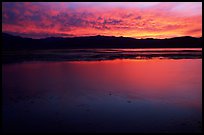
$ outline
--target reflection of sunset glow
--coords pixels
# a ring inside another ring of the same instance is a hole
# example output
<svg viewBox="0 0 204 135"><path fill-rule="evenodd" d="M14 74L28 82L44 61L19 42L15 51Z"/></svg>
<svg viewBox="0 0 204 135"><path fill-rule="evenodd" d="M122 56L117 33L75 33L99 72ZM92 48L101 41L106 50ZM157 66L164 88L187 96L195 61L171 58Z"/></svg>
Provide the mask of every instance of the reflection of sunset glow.
<svg viewBox="0 0 204 135"><path fill-rule="evenodd" d="M30 2L20 2L14 3L4 2L2 9L2 31L12 33L18 35L37 38L52 36L61 36L65 37L98 35L115 36L120 36L140 38L165 38L183 36L202 37L202 2L183 2L177 3L169 2L144 3L140 2L128 3L114 3L110 2L106 3L90 2L84 3L76 2L78 3L70 2L53 3L39 2L32 3Z"/></svg>
<svg viewBox="0 0 204 135"><path fill-rule="evenodd" d="M80 74L88 80L92 80L90 81L99 87L107 86L105 87L112 88L112 86L116 87L112 89L112 93L120 93L129 97L133 98L139 98L149 100L156 100L169 103L167 104L175 104L179 106L195 108L199 110L201 109L201 87L202 73L201 60L185 60L153 59L148 60L118 60L98 62L72 62L74 66L74 69L78 70ZM87 72L88 68L91 72ZM88 73L83 72L85 71Z"/></svg>
<svg viewBox="0 0 204 135"><path fill-rule="evenodd" d="M72 97L73 90L80 93L86 91L84 94L95 94L99 97L111 91L113 95L120 96L134 100L140 99L153 102L160 102L163 104L167 104L187 108L193 108L197 110L201 110L202 90L202 72L201 59L197 59L175 60L165 59L135 60L118 60L96 61L89 62L83 61L77 62L58 62L30 63L13 66L7 66L4 70L5 73L12 71L17 76L21 77L21 80L17 79L12 76L6 76L7 79L20 85L23 81L23 87L25 87L29 90L23 93L36 93L39 91L50 91L56 92L56 97L59 93L60 96L68 96L64 92L70 90L70 96ZM73 95L74 99L81 95ZM41 75L46 76L46 80L44 77L40 77ZM70 99L65 97L61 99ZM42 88L49 87L45 90Z"/></svg>

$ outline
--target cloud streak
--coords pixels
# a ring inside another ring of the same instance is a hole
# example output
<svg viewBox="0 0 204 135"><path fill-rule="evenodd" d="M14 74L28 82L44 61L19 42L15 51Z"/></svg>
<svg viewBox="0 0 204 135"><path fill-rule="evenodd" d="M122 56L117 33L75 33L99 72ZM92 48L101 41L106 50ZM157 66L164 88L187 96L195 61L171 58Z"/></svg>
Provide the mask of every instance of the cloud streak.
<svg viewBox="0 0 204 135"><path fill-rule="evenodd" d="M155 3L129 2L125 3L115 2L76 2L78 3L70 2L48 2L50 3L42 2L2 2L2 32L19 33L20 36L36 37L37 33L43 37L52 35L57 36L74 36L95 35L122 36L140 38L165 38L177 36L187 36L202 37L202 2L183 2L177 3L167 2Z"/></svg>

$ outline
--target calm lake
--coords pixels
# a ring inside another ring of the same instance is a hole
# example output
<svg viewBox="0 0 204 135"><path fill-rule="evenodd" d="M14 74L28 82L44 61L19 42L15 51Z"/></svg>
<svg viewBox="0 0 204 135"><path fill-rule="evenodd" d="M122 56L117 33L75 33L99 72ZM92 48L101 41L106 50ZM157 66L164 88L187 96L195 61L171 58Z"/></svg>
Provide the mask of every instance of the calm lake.
<svg viewBox="0 0 204 135"><path fill-rule="evenodd" d="M111 55L115 52L120 54L128 51L128 54L141 54L135 57L127 58L106 59L86 60L87 52L81 55L79 51L77 52L72 51L70 55L75 56L83 56L80 60L64 61L26 61L19 63L2 64L3 110L3 131L6 132L202 132L202 55L200 51L199 57L188 57L199 52L191 52L190 48L187 54L182 51L167 49L158 51L150 50L123 49L105 50L96 50L94 54ZM181 53L183 57L171 57ZM172 55L165 56L166 52Z"/></svg>

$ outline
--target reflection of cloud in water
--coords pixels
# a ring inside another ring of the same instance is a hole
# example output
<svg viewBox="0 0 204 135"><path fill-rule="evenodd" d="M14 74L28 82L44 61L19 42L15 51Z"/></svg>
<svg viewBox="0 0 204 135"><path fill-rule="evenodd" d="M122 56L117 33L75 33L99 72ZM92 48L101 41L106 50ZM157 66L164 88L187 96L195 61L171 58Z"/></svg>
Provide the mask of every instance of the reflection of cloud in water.
<svg viewBox="0 0 204 135"><path fill-rule="evenodd" d="M4 102L4 118L6 121L7 130L10 131L30 129L32 131L40 130L73 132L84 131L118 131L119 128L122 131L151 132L165 130L163 131L176 132L180 131L182 132L201 131L201 127L195 127L202 124L196 124L202 117L202 59L183 59L177 60L173 59L116 59L118 60L94 61L89 62L85 61L51 62L29 62L3 65L3 74L2 81L4 93L3 98ZM187 120L194 124L181 125ZM16 126L10 126L11 123Z"/></svg>

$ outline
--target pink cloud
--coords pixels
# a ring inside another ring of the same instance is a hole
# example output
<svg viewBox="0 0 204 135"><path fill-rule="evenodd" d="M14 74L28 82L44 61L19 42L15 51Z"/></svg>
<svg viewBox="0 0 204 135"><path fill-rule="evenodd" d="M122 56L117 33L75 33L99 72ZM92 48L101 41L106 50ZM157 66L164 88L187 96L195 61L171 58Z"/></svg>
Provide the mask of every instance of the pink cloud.
<svg viewBox="0 0 204 135"><path fill-rule="evenodd" d="M199 7L199 4L192 4L184 3L184 5L188 5L190 10L185 9L185 6L182 6L182 3L177 4L164 2L165 3L151 3L147 4L141 3L124 3L123 5L119 3L114 6L114 3L101 3L101 5L94 3L89 3L85 4L81 3L44 3L46 2L34 3L26 2L24 3L3 3L3 9L2 30L6 31L24 33L49 33L61 33L69 35L81 36L86 35L102 35L135 37L138 38L149 37L164 38L177 35L178 36L193 36L198 37L202 36L202 18L201 9L197 9L194 12L195 7ZM185 15L189 13L189 16Z"/></svg>

